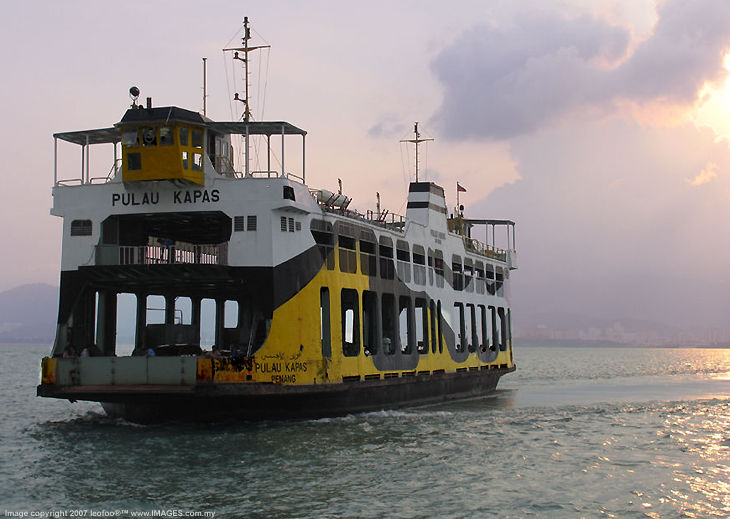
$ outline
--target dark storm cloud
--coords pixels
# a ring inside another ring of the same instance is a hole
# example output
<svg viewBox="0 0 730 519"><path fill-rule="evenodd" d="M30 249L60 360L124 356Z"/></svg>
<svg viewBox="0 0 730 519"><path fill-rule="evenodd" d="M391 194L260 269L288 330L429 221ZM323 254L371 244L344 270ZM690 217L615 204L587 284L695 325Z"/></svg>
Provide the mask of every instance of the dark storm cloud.
<svg viewBox="0 0 730 519"><path fill-rule="evenodd" d="M484 137L505 139L533 131L579 107L611 108L618 99L640 102L659 100L682 104L691 103L704 82L718 78L722 71L723 54L730 46L730 2L669 0L658 7L658 20L650 38L636 46L632 54L628 56L630 37L629 30L586 15L570 19L548 12L533 11L520 17L517 23L509 26L481 25L468 30L433 60L432 68L444 87L444 99L433 120L448 138Z"/></svg>

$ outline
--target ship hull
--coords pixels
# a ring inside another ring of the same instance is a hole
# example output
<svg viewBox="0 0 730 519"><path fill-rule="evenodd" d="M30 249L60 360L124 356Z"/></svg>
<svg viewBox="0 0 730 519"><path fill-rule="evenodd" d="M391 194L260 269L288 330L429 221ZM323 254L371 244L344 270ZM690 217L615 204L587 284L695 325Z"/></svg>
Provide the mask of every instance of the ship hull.
<svg viewBox="0 0 730 519"><path fill-rule="evenodd" d="M438 373L430 375L303 386L285 386L269 384L204 384L193 386L59 386L43 384L37 388L39 396L76 400L99 401L108 415L139 423L153 423L169 421L200 422L239 420L317 418L435 403L451 400L483 396L493 393L501 376L515 370L514 366L507 368L451 373Z"/></svg>

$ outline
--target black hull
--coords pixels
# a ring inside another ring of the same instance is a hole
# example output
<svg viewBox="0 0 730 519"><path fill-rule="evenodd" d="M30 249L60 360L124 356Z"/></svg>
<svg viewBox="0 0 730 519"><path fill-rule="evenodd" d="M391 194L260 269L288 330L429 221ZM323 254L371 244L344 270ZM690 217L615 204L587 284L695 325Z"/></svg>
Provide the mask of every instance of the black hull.
<svg viewBox="0 0 730 519"><path fill-rule="evenodd" d="M203 384L192 387L180 386L97 386L62 387L44 384L38 387L38 395L73 400L99 401L109 415L140 423L150 423L170 421L203 422L237 420L316 418L426 404L486 395L494 391L501 376L515 370L510 368L439 374L305 386L282 386L270 384Z"/></svg>

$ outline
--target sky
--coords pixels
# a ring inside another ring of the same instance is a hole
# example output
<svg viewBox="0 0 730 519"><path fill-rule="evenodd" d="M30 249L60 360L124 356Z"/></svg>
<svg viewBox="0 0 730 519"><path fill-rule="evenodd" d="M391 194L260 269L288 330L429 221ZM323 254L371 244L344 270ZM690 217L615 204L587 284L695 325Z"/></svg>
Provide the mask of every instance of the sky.
<svg viewBox="0 0 730 519"><path fill-rule="evenodd" d="M0 51L5 73L0 90L4 104L0 136L4 143L0 212L3 249L0 290L35 282L58 284L61 220L50 215L54 132L106 127L118 122L129 105L128 87L135 85L157 105L202 110L202 57L208 57L208 116L216 120L238 119L241 110L231 100L242 80L224 59L221 48L238 44L244 15L252 21L254 44L271 44L252 65L252 110L256 119L286 120L307 130L307 179L310 186L336 190L338 177L358 210L374 209L377 190L391 212L404 213L408 182L413 171L410 152L399 141L410 137L415 120L425 137L436 139L422 151L422 177L445 186L448 206L454 206L456 181L468 190L460 196L467 217L516 220L519 269L512 276L515 315L555 310L611 318L638 318L687 327L726 327L730 309L730 59L730 3L721 0L469 1L334 2L160 1L70 1L20 2L6 8L0 24ZM78 148L60 146L60 176L72 177L80 167ZM100 149L91 154L92 176L106 176L112 163L110 150Z"/></svg>

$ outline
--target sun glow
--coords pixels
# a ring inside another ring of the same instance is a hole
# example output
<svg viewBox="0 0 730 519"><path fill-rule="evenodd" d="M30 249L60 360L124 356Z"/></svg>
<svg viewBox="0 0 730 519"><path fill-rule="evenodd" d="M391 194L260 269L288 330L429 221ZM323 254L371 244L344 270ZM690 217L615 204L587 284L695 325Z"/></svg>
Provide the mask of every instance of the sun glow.
<svg viewBox="0 0 730 519"><path fill-rule="evenodd" d="M718 140L730 140L730 75L729 73L723 82L715 84L706 84L701 91L699 95L699 99L693 115L693 120L698 126L709 127L716 135ZM726 71L730 73L730 52L724 56L723 66Z"/></svg>

